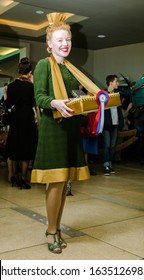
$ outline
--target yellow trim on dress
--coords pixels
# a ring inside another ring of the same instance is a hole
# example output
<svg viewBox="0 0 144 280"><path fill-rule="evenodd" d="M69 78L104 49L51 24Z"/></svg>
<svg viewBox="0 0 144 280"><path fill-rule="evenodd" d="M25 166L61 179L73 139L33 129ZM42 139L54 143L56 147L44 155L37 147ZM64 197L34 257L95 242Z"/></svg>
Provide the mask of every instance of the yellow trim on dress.
<svg viewBox="0 0 144 280"><path fill-rule="evenodd" d="M73 168L75 167L70 168L66 168L50 169L47 170L37 169L32 170L31 178L31 182L34 183L50 183L63 182L67 182L69 179L74 180L86 180L90 178L90 174L89 171L88 166L83 166L85 167L81 167Z"/></svg>

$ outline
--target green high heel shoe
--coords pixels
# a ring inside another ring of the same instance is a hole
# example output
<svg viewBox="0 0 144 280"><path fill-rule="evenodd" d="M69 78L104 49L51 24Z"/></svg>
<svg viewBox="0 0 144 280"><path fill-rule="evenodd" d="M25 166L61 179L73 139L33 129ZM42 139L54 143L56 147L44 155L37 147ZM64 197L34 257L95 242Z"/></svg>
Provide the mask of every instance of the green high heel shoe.
<svg viewBox="0 0 144 280"><path fill-rule="evenodd" d="M67 243L66 242L61 236L61 230L59 229L57 229L57 231L58 235L57 233L58 239L62 249L65 249L67 247Z"/></svg>
<svg viewBox="0 0 144 280"><path fill-rule="evenodd" d="M48 235L52 235L53 237L53 241L55 242L51 243L48 243L48 248L50 252L57 254L62 253L62 248L60 242L56 240L57 234L57 232L53 234L48 232L48 231L47 229L45 234L47 238Z"/></svg>

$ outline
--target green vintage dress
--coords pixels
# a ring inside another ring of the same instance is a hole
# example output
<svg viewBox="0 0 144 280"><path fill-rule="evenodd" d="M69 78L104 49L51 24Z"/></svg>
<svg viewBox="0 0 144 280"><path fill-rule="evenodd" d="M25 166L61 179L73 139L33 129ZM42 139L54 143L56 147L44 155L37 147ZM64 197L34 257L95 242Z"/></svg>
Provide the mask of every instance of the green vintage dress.
<svg viewBox="0 0 144 280"><path fill-rule="evenodd" d="M55 120L53 117L53 110L50 105L50 102L55 98L52 83L52 79L50 65L48 58L46 58L39 61L35 69L34 74L34 81L35 99L38 106L43 109L40 123L37 150L31 177L31 182L43 183L62 182L70 180L84 180L89 178L89 171L87 166L85 162L82 141L82 137L80 129L82 119L80 115L69 118L63 118ZM68 70L65 65L59 64L60 70L61 71L65 86L67 91L68 97L72 97L71 94L72 89L78 89L78 83L74 76Z"/></svg>

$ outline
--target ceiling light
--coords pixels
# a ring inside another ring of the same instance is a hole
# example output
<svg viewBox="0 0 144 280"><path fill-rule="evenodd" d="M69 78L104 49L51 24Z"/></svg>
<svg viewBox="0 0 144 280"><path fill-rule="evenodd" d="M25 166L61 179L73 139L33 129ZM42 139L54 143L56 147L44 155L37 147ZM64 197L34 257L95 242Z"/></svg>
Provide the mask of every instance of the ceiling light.
<svg viewBox="0 0 144 280"><path fill-rule="evenodd" d="M9 54L13 52L19 51L19 49L18 48L4 47L0 47L0 56L4 56Z"/></svg>
<svg viewBox="0 0 144 280"><path fill-rule="evenodd" d="M6 7L4 6L8 6L14 2L15 1L9 0L1 0L1 4L0 2L1 6Z"/></svg>
<svg viewBox="0 0 144 280"><path fill-rule="evenodd" d="M10 0L0 0L0 15L1 15L5 12L9 10L13 7L19 4L20 3Z"/></svg>
<svg viewBox="0 0 144 280"><path fill-rule="evenodd" d="M101 34L96 36L99 38L105 38L107 36L105 35Z"/></svg>
<svg viewBox="0 0 144 280"><path fill-rule="evenodd" d="M44 11L40 10L37 10L36 13L39 14L44 14Z"/></svg>

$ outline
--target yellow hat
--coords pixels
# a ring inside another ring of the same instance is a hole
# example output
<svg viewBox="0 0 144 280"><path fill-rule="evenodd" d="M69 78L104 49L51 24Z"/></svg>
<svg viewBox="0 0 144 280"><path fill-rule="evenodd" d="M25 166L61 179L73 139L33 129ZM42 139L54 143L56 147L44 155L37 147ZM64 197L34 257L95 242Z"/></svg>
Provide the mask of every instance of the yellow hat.
<svg viewBox="0 0 144 280"><path fill-rule="evenodd" d="M69 13L59 13L55 12L53 13L47 14L47 17L49 25L50 25L57 22L62 22L66 20L68 18L74 15L75 14Z"/></svg>

